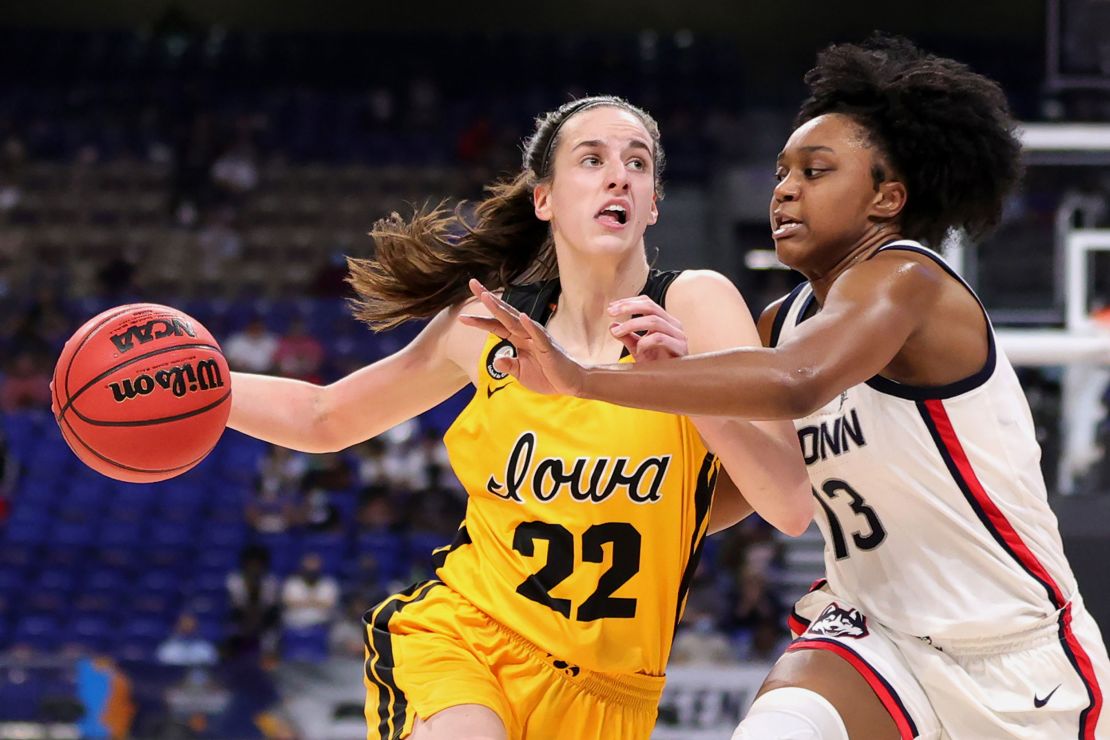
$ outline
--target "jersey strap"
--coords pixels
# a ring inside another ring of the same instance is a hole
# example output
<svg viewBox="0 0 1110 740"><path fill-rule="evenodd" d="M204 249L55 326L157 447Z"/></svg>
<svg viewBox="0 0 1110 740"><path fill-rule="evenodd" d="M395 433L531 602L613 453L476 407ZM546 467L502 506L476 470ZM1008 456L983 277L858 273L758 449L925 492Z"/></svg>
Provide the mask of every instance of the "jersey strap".
<svg viewBox="0 0 1110 740"><path fill-rule="evenodd" d="M555 311L561 290L559 279L555 278L547 281L511 286L504 291L502 299L507 303L528 316L540 326L545 326ZM647 280L640 293L647 296L662 307L666 307L666 295L670 286L682 271L653 270L649 272ZM627 349L623 349L622 358L628 354Z"/></svg>

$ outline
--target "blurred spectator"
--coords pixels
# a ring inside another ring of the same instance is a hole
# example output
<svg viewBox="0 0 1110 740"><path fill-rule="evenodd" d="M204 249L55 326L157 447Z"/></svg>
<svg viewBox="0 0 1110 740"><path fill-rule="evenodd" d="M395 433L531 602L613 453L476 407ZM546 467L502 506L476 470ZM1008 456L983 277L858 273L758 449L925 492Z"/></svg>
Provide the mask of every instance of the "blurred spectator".
<svg viewBox="0 0 1110 740"><path fill-rule="evenodd" d="M401 519L394 505L388 490L382 487L372 487L364 490L362 494L362 500L357 512L357 522L359 530L363 532L382 532L395 531L399 527Z"/></svg>
<svg viewBox="0 0 1110 740"><path fill-rule="evenodd" d="M417 490L425 490L450 488L461 489L461 485L451 469L448 451L444 442L442 433L438 430L429 428L422 433L419 445L419 462L423 468L423 475L419 481Z"/></svg>
<svg viewBox="0 0 1110 740"><path fill-rule="evenodd" d="M216 154L215 115L209 111L201 109L196 112L188 122L178 128L174 148L173 162L174 166L171 205L179 223L187 225L192 223L200 206L207 205L211 198L211 190L209 173Z"/></svg>
<svg viewBox="0 0 1110 740"><path fill-rule="evenodd" d="M670 661L675 664L725 664L734 662L733 652L728 639L717 629L714 616L711 612L696 608L692 610L688 606L674 641Z"/></svg>
<svg viewBox="0 0 1110 740"><path fill-rule="evenodd" d="M366 605L359 596L350 596L345 600L343 612L331 627L328 638L330 654L338 657L355 658L362 658L364 654L366 636L363 616L366 610Z"/></svg>
<svg viewBox="0 0 1110 740"><path fill-rule="evenodd" d="M790 634L780 621L774 620L763 620L758 623L749 640L743 642L744 648L737 653L735 657L746 662L760 662L768 664L774 663L785 651L791 640Z"/></svg>
<svg viewBox="0 0 1110 740"><path fill-rule="evenodd" d="M157 649L156 658L162 664L192 667L215 665L218 659L216 647L209 641L199 634L197 620L190 612L180 614L172 634Z"/></svg>
<svg viewBox="0 0 1110 740"><path fill-rule="evenodd" d="M317 339L309 334L304 320L299 318L292 322L287 332L278 342L274 357L277 373L285 377L298 379L313 383L321 383L320 371L325 355L324 347Z"/></svg>
<svg viewBox="0 0 1110 740"><path fill-rule="evenodd" d="M5 434L0 429L0 526L6 521L11 511L11 497L16 488L18 472L18 464L8 445ZM0 610L7 606L0 597Z"/></svg>
<svg viewBox="0 0 1110 740"><path fill-rule="evenodd" d="M258 546L249 546L241 552L239 570L230 573L225 581L229 599L232 626L229 646L232 653L261 651L264 656L272 655L276 652L277 634L280 612L280 586L278 580L269 570L269 552Z"/></svg>
<svg viewBox="0 0 1110 740"><path fill-rule="evenodd" d="M241 116L235 123L235 141L212 163L210 175L217 188L233 200L237 200L252 191L258 186L259 178L256 153L251 139L255 122L248 116Z"/></svg>
<svg viewBox="0 0 1110 740"><path fill-rule="evenodd" d="M282 594L283 607L282 614L283 626L281 644L283 660L317 662L327 658L330 625L338 602L339 592L338 584L334 578L323 573L323 562L319 555L310 552L303 557L300 570L286 579Z"/></svg>
<svg viewBox="0 0 1110 740"><path fill-rule="evenodd" d="M266 490L299 490L303 480L309 469L309 459L307 455L289 449L278 445L270 445L259 465L259 487Z"/></svg>
<svg viewBox="0 0 1110 740"><path fill-rule="evenodd" d="M257 532L264 534L275 534L287 531L298 523L300 516L298 509L298 491L287 487L259 486L246 506L245 517L249 525Z"/></svg>
<svg viewBox="0 0 1110 740"><path fill-rule="evenodd" d="M299 523L312 532L327 532L338 531L342 524L338 510L331 500L332 493L323 488L311 488L304 492L298 519Z"/></svg>
<svg viewBox="0 0 1110 740"><path fill-rule="evenodd" d="M197 235L197 257L200 261L198 273L204 285L210 287L221 287L220 283L228 282L230 277L228 273L243 252L243 239L235 227L235 211L230 207L223 207L215 210Z"/></svg>
<svg viewBox="0 0 1110 740"><path fill-rule="evenodd" d="M309 469L303 481L303 494L300 507L300 522L309 529L317 532L337 530L341 524L339 511L332 500L332 496L352 496L353 476L350 466L342 455L335 453L312 455L309 459Z"/></svg>
<svg viewBox="0 0 1110 740"><path fill-rule="evenodd" d="M730 615L730 623L734 629L745 632L750 635L754 634L763 623L777 625L783 622L785 615L784 607L780 599L768 586L765 568L760 563L749 563L742 567L738 582L738 596Z"/></svg>
<svg viewBox="0 0 1110 740"><path fill-rule="evenodd" d="M382 461L382 471L384 475L386 485L395 490L409 492L422 490L427 479L426 472L425 455L422 447L410 439L402 442L388 445Z"/></svg>
<svg viewBox="0 0 1110 740"><path fill-rule="evenodd" d="M349 245L337 247L330 253L326 262L321 264L312 281L312 293L318 297L333 298L351 295L352 291L346 280L349 273L347 266L346 255L353 251Z"/></svg>
<svg viewBox="0 0 1110 740"><path fill-rule="evenodd" d="M352 451L354 459L356 483L361 487L371 487L384 486L386 481L384 468L385 446L380 437L374 437L355 446Z"/></svg>
<svg viewBox="0 0 1110 740"><path fill-rule="evenodd" d="M11 362L8 372L0 382L0 409L7 413L12 413L27 409L44 409L50 405L50 392L49 385L51 378L40 357L28 352L20 352Z"/></svg>
<svg viewBox="0 0 1110 740"><path fill-rule="evenodd" d="M23 197L22 184L22 174L26 158L26 148L22 140L14 134L10 134L4 140L0 148L0 213L7 212L18 206Z"/></svg>
<svg viewBox="0 0 1110 740"><path fill-rule="evenodd" d="M275 356L278 346L278 338L268 330L262 318L257 316L252 318L244 329L231 335L223 346L224 353L232 370L255 373L268 373L273 370Z"/></svg>
<svg viewBox="0 0 1110 740"><path fill-rule="evenodd" d="M302 559L300 569L285 580L282 590L282 627L297 629L327 625L331 619L338 601L339 591L337 582L332 576L323 573L323 562L318 554L308 553Z"/></svg>
<svg viewBox="0 0 1110 740"><path fill-rule="evenodd" d="M101 265L96 274L99 290L99 294L112 303L121 303L137 301L141 293L135 283L136 265L121 253L111 257Z"/></svg>
<svg viewBox="0 0 1110 740"><path fill-rule="evenodd" d="M351 489L354 483L352 470L343 456L337 453L325 453L309 456L308 461L308 469L305 475L303 483L305 488L321 488L331 491L342 491Z"/></svg>

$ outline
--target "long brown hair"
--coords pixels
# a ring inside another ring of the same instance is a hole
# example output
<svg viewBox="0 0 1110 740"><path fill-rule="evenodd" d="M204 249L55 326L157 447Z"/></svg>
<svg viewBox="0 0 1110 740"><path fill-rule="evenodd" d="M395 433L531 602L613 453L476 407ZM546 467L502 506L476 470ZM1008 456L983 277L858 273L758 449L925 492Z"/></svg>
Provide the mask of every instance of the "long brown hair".
<svg viewBox="0 0 1110 740"><path fill-rule="evenodd" d="M555 253L548 223L535 217L533 191L538 183L549 181L553 174L553 155L558 145L560 128L575 114L595 107L615 107L634 113L642 122L653 141L656 197L662 197L661 177L665 162L658 125L647 112L616 96L592 96L571 101L537 118L532 135L525 141L521 173L486 187L487 196L475 206L473 217L464 216L462 202L452 209L442 202L433 207L417 209L407 221L396 213L376 222L370 232L376 248L372 258L348 258L349 281L358 297L351 302L355 316L377 330L387 329L411 319L427 318L469 297L468 280L475 276L491 289L558 276Z"/></svg>

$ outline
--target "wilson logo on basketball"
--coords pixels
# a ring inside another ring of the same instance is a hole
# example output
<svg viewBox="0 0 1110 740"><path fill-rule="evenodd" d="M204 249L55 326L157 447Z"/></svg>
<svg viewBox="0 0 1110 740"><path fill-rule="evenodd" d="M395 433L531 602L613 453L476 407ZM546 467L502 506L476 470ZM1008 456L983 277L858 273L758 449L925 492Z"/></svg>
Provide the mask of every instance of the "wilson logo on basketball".
<svg viewBox="0 0 1110 740"><path fill-rule="evenodd" d="M225 383L216 360L203 360L195 363L187 363L166 369L159 370L152 375L144 373L134 378L108 384L116 402L122 402L151 394L157 388L170 390L174 396L180 398L188 393L224 387Z"/></svg>
<svg viewBox="0 0 1110 740"><path fill-rule="evenodd" d="M134 349L136 341L141 345L159 339L172 336L183 336L196 337L195 331L188 321L176 318L168 319L157 319L149 321L141 325L132 326L121 332L110 336L112 342L120 353L125 353Z"/></svg>

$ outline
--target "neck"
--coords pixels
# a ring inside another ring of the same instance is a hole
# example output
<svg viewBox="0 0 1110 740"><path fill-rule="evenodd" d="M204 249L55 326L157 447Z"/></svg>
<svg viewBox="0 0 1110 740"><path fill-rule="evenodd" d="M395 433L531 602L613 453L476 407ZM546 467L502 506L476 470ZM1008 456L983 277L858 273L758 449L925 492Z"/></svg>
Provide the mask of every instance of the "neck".
<svg viewBox="0 0 1110 740"><path fill-rule="evenodd" d="M612 261L601 261L595 257L584 257L565 250L557 250L561 288L556 311L549 324L549 330L576 356L596 357L617 340L612 337L608 327L615 319L606 312L611 301L636 295L644 288L649 271L645 252L642 248Z"/></svg>
<svg viewBox="0 0 1110 740"><path fill-rule="evenodd" d="M833 284L841 275L853 266L869 258L883 245L903 238L896 230L887 228L880 228L857 243L838 260L827 269L819 273L806 274L818 305L823 305L826 297Z"/></svg>

